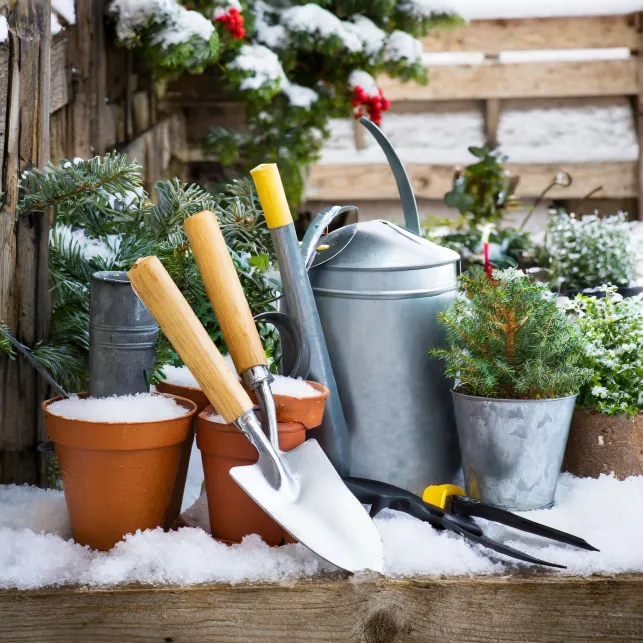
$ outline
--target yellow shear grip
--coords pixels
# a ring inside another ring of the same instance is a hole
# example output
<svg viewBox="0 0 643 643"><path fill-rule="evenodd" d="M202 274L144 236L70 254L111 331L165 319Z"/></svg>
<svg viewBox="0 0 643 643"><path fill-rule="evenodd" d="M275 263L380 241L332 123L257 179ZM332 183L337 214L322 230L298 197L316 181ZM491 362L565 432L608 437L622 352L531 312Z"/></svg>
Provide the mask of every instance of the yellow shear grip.
<svg viewBox="0 0 643 643"><path fill-rule="evenodd" d="M465 491L461 488L455 485L449 484L444 484L442 485L433 485L426 488L425 489L422 496L423 501L439 507L445 509L447 501L449 496L466 496Z"/></svg>
<svg viewBox="0 0 643 643"><path fill-rule="evenodd" d="M293 223L292 215L288 204L282 182L277 165L273 163L271 164L262 164L254 168L250 173L254 181L259 199L265 216L267 225L269 229L279 228Z"/></svg>

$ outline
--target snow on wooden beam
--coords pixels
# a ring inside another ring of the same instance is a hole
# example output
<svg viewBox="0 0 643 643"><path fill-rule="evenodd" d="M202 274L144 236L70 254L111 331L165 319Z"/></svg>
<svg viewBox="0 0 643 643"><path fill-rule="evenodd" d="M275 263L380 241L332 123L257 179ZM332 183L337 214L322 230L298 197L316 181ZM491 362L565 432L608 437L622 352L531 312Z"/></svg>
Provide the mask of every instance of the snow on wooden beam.
<svg viewBox="0 0 643 643"><path fill-rule="evenodd" d="M638 196L638 171L636 161L620 162L506 165L512 175L521 176L517 195L524 198L536 197L548 186L557 173L562 170L569 172L573 178L573 184L568 188L557 187L548 192L548 197L564 199L581 198L598 186L604 187L596 198L625 198ZM307 198L311 200L335 201L393 199L398 199L397 186L387 164L374 163L370 164L319 164L312 166L307 189ZM406 167L416 195L420 198L443 199L446 192L450 191L454 169L453 165L443 165L408 163Z"/></svg>
<svg viewBox="0 0 643 643"><path fill-rule="evenodd" d="M391 101L410 100L450 100L459 99L573 97L636 95L638 91L637 76L637 58L630 59L555 61L508 63L486 61L481 64L467 65L436 65L429 68L429 85L423 86L412 83L403 83L387 78L381 78L380 85L386 97Z"/></svg>
<svg viewBox="0 0 643 643"><path fill-rule="evenodd" d="M95 641L120 643L124 641L153 642L297 643L304 641L391 643L395 641L461 643L466 641L547 643L591 640L597 643L618 640L638 640L643 624L643 575L583 578L534 574L527 576L392 580L380 577L367 579L320 579L284 584L205 585L188 587L155 587L136 585L119 588L57 588L26 591L0 590L0 619L3 642L42 641L65 643Z"/></svg>
<svg viewBox="0 0 643 643"><path fill-rule="evenodd" d="M612 16L570 17L472 21L469 25L451 30L435 30L423 38L424 51L429 52L455 52L466 51L483 52L489 55L496 55L501 51L551 49L582 49L624 47L631 49L638 49L639 45L634 15Z"/></svg>

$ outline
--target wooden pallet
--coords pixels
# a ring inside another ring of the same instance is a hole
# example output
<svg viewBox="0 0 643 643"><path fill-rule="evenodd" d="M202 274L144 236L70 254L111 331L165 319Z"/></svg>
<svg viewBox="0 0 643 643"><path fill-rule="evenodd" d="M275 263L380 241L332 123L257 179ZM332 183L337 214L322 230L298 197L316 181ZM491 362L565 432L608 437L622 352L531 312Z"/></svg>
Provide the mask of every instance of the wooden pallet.
<svg viewBox="0 0 643 643"><path fill-rule="evenodd" d="M117 588L63 588L26 591L0 590L0 638L1 642L100 643L150 642L159 643L299 643L303 641L384 643L405 642L565 643L586 642L643 641L643 574L588 578L540 575L504 577L479 577L436 580L420 579L319 579L286 584L207 585L187 587L153 587L136 585Z"/></svg>
<svg viewBox="0 0 643 643"><path fill-rule="evenodd" d="M429 84L425 86L383 78L380 83L385 94L393 103L393 110L420 112L429 103L452 105L465 100L483 111L487 143L496 142L499 121L505 101L529 101L533 99L628 97L634 106L640 144L643 149L643 63L640 14L635 15L474 21L469 25L449 31L436 30L422 40L425 52L480 52L485 56L482 64L461 64L429 65ZM571 172L575 183L570 189L551 193L551 197L580 199L596 186L604 187L597 197L620 199L640 196L643 184L643 167L640 161L515 165L510 168L522 177L518 190L518 196L533 198L547 185L559 167ZM309 199L328 201L397 198L397 192L389 172L381 165L357 163L353 164L324 164L312 168L308 194ZM588 49L626 47L631 55L626 59L560 60L536 62L499 62L498 55L503 51L529 51L543 49ZM416 163L408 166L418 196L441 200L450 187L453 167ZM355 149L363 148L363 129L355 127ZM643 199L639 199L639 209L643 214Z"/></svg>

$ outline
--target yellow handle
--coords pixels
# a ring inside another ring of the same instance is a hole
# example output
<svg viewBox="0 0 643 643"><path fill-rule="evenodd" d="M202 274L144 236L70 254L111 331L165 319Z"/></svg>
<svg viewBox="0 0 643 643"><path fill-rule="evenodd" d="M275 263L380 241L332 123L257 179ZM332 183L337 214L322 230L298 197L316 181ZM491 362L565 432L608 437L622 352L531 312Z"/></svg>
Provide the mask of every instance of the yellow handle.
<svg viewBox="0 0 643 643"><path fill-rule="evenodd" d="M209 400L226 422L230 423L254 407L252 402L212 341L190 306L157 257L153 256L139 259L128 273L133 288L154 317L174 348L195 377Z"/></svg>
<svg viewBox="0 0 643 643"><path fill-rule="evenodd" d="M185 219L184 228L188 237L211 303L238 373L242 373L252 367L259 365L267 365L267 359L254 321L231 257L214 213L204 211Z"/></svg>
<svg viewBox="0 0 643 643"><path fill-rule="evenodd" d="M266 220L268 228L272 229L282 227L293 223L291 212L287 200L277 165L273 164L262 164L250 171L256 187L258 195Z"/></svg>
<svg viewBox="0 0 643 643"><path fill-rule="evenodd" d="M423 493L422 497L423 501L439 507L445 509L449 496L466 496L465 491L461 488L455 485L447 484L441 485L433 485L426 488Z"/></svg>

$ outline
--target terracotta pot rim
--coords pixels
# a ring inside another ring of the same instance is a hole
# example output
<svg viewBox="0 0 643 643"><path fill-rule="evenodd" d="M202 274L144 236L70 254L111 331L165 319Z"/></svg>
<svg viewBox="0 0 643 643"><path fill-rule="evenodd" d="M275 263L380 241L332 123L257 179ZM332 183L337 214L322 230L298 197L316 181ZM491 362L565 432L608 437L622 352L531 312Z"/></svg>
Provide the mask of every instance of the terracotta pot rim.
<svg viewBox="0 0 643 643"><path fill-rule="evenodd" d="M200 388L166 382L167 381L163 381L156 384L158 393L158 385L164 386L171 387L179 389L185 389L192 392L196 392L203 393L203 390Z"/></svg>
<svg viewBox="0 0 643 643"><path fill-rule="evenodd" d="M52 412L48 409L49 405L57 401L64 399L62 394L41 403L41 407L46 414L60 419L73 425L84 424L90 424L100 426L119 427L128 426L135 427L143 424L148 425L157 425L178 420L190 418L196 413L197 405L192 401L186 398L168 393L156 392L152 394L175 399L182 407L188 407L188 412L183 415L170 418L155 420L146 420L129 422L125 421L113 422L103 421L97 422L90 420L85 420L74 418L69 418ZM89 395L86 391L78 394L79 397L85 398Z"/></svg>
<svg viewBox="0 0 643 643"><path fill-rule="evenodd" d="M571 399L577 397L578 393L562 397L550 398L528 399L514 398L496 398L472 395L459 392L455 389L451 389L451 395L476 400L482 400L491 402L506 403L542 403L558 401Z"/></svg>
<svg viewBox="0 0 643 643"><path fill-rule="evenodd" d="M241 431L233 424L224 424L211 421L208 416L210 416L214 411L213 407L210 405L198 414L197 418L199 425L212 430L229 433L238 433ZM305 429L304 424L297 422L279 422L279 431L285 433L296 432Z"/></svg>

